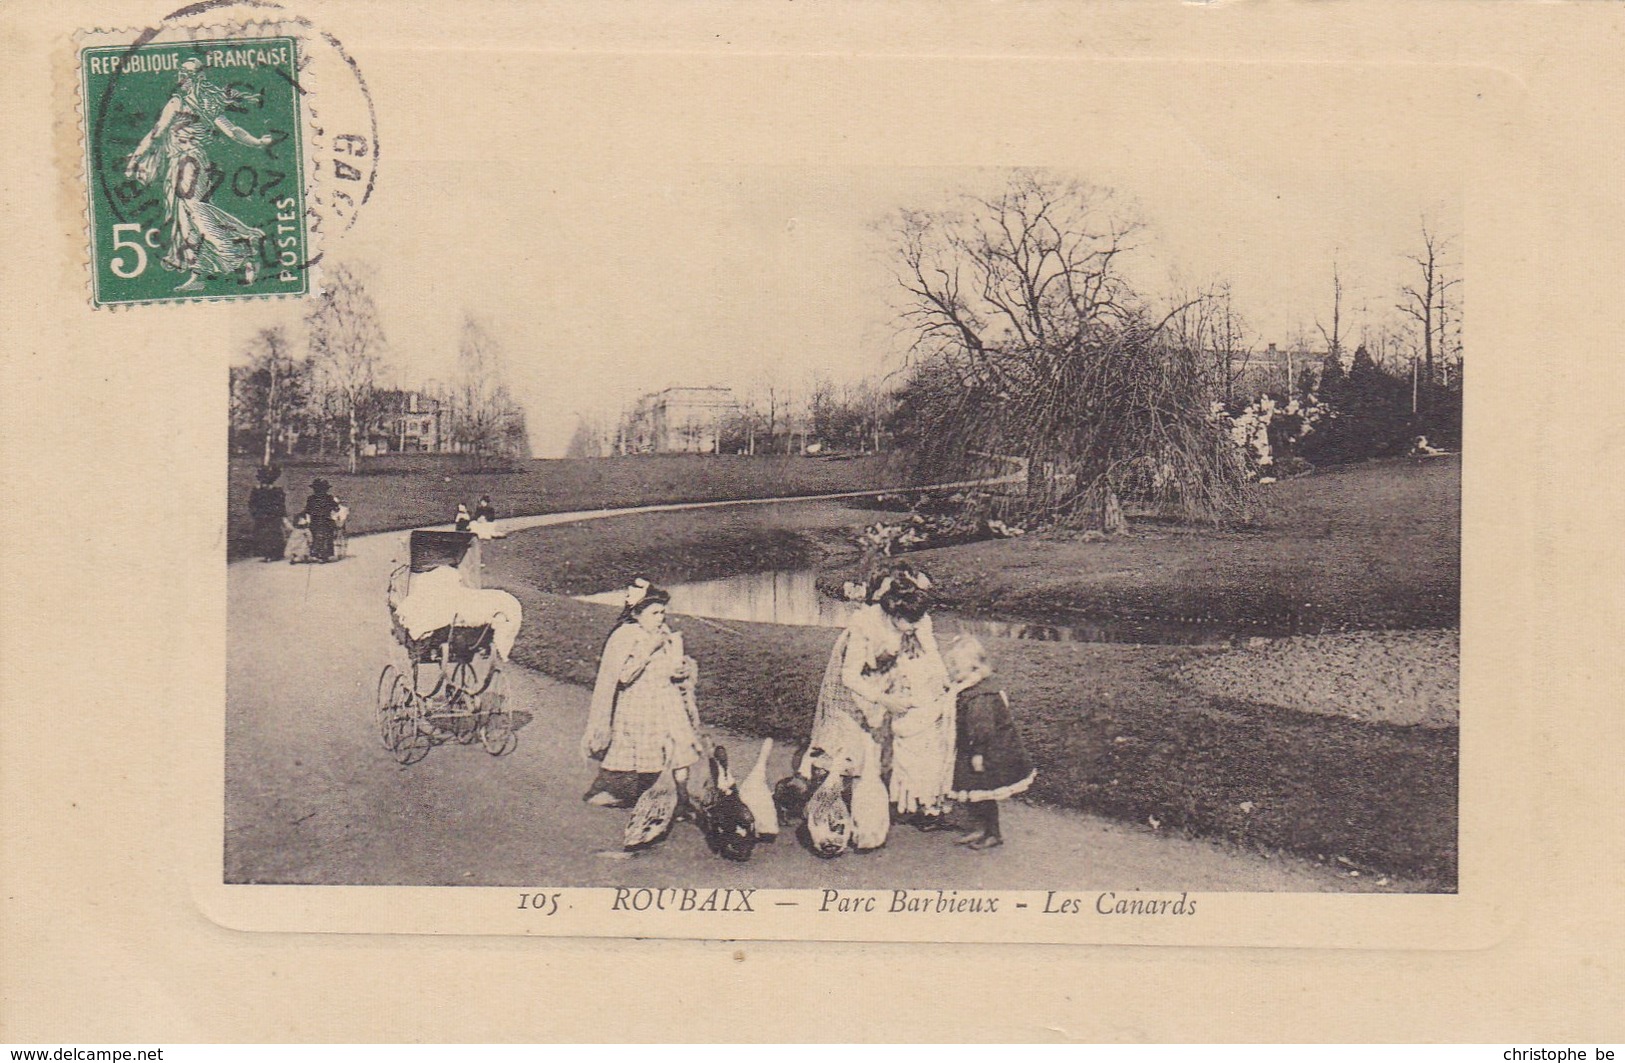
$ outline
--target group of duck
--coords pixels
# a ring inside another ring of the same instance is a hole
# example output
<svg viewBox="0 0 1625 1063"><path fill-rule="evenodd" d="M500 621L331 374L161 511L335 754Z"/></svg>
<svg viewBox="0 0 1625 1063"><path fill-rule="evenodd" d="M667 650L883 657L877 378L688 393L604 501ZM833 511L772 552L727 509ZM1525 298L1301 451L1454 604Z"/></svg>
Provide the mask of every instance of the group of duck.
<svg viewBox="0 0 1625 1063"><path fill-rule="evenodd" d="M708 774L693 805L684 800L671 771L663 771L633 806L622 841L627 852L645 851L665 840L677 822L693 819L711 852L727 860L748 862L758 844L774 842L782 831L794 829L801 842L818 857L833 858L851 849L865 851L883 846L891 823L887 793L875 764L866 763L847 789L847 778L812 767L812 750L803 750L793 773L769 788L765 774L774 740L765 738L753 768L742 780L734 780L725 746L714 745L708 759Z"/></svg>

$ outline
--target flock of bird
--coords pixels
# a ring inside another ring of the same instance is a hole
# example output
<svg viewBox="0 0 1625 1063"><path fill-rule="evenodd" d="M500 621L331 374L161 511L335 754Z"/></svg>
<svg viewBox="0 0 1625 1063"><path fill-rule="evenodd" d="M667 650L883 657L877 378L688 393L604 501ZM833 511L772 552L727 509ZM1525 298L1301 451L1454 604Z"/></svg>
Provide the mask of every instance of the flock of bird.
<svg viewBox="0 0 1625 1063"><path fill-rule="evenodd" d="M693 806L685 804L671 770L663 771L635 803L624 832L623 845L628 852L647 850L665 839L677 822L692 817L711 851L722 858L741 862L749 860L757 844L775 841L782 829L799 825L798 836L816 856L832 858L850 849L875 849L885 842L890 820L887 794L878 772L878 752L871 743L848 800L845 777L812 767L812 750L803 750L793 772L770 789L765 776L774 740L765 738L753 767L742 780L734 780L726 748L717 744L710 753L707 777Z"/></svg>

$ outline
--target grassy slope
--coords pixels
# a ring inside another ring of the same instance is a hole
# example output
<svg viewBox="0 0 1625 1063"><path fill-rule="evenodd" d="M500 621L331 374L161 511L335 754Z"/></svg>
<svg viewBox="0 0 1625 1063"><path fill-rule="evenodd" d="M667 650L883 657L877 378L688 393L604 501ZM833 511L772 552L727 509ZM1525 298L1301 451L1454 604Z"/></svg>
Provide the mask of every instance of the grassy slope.
<svg viewBox="0 0 1625 1063"><path fill-rule="evenodd" d="M1217 623L1260 634L1459 626L1460 465L1454 458L1415 467L1405 462L1376 463L1318 474L1270 487L1271 515L1262 527L1240 532L1138 524L1131 535L1103 543L1043 535L911 554L934 575L940 602L973 613L1045 619Z"/></svg>
<svg viewBox="0 0 1625 1063"><path fill-rule="evenodd" d="M598 592L624 585L638 574L661 585L821 564L834 549L851 555L844 542L850 523L864 521L867 515L836 506L783 504L766 507L730 507L671 514L639 514L518 533L485 545L484 556L487 569L537 581L549 592L575 595Z"/></svg>
<svg viewBox="0 0 1625 1063"><path fill-rule="evenodd" d="M1031 796L1037 800L1244 843L1349 858L1383 870L1421 876L1448 890L1455 885L1457 731L1394 726L1313 715L1201 694L1175 679L1178 664L1205 650L1002 640L993 647L1041 772ZM795 544L792 514L757 536L737 513L623 518L592 529L540 529L511 538L489 557L489 577L522 596L528 616L516 655L521 662L572 682L588 683L614 610L556 597L614 585L635 571L665 582L778 567L816 547ZM1433 604L1405 612L1405 597L1419 584L1444 594L1454 575L1454 523L1396 522L1381 535L1389 557L1379 566L1368 543L1347 541L1373 526L1351 510L1389 498L1436 515L1453 507L1454 474L1415 473L1410 467L1371 466L1290 484L1283 505L1321 518L1301 535L1279 525L1254 536L1288 581L1310 578L1306 564L1290 560L1311 551L1321 566L1318 621L1330 626L1366 626L1382 616L1414 620L1440 612ZM1153 617L1191 592L1182 579L1228 578L1243 610L1269 604L1282 592L1267 590L1272 570L1250 557L1224 557L1233 538L1210 532L1115 543L1062 543L1035 550L1033 541L994 543L934 552L930 563L961 601L1008 613L1012 594L991 602L967 597L966 587L1014 586L1017 572L1027 572L1055 605L1067 589L1125 577L1100 558L1115 547L1132 546L1144 558L1133 598ZM817 690L835 632L729 622L733 634L691 620L679 622L702 669L701 706L708 720L754 734L800 742L808 733ZM986 570L998 578L973 584L964 573ZM1242 567L1267 588L1235 582ZM1219 554L1204 576L1203 552ZM1443 533L1444 546L1420 541Z"/></svg>
<svg viewBox="0 0 1625 1063"><path fill-rule="evenodd" d="M422 455L414 460L365 459L361 475L352 476L330 463L289 466L281 481L291 511L302 507L311 480L319 475L333 482L335 494L352 508L351 531L356 534L450 522L460 501L472 507L482 493L490 495L501 516L672 502L765 497L860 490L903 483L883 456L836 461L811 458L663 455L604 459L540 460L520 463L517 472L463 472L455 460ZM228 552L231 559L247 555L252 526L246 507L257 462L232 461L228 471Z"/></svg>

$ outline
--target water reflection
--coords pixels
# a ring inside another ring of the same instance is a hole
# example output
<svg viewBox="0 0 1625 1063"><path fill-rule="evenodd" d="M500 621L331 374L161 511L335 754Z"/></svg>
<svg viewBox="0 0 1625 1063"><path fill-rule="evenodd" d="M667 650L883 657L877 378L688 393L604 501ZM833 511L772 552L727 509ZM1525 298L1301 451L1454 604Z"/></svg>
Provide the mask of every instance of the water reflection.
<svg viewBox="0 0 1625 1063"><path fill-rule="evenodd" d="M854 606L819 593L814 570L779 570L668 586L672 597L670 612L714 619L806 626L838 627L845 624ZM1117 626L1087 623L1066 625L964 618L939 610L934 613L937 629L945 635L969 633L983 638L1013 638L1057 642L1105 642L1209 644L1229 642L1228 633L1183 625L1147 626ZM624 592L619 590L580 597L582 601L620 605Z"/></svg>
<svg viewBox="0 0 1625 1063"><path fill-rule="evenodd" d="M816 588L816 573L812 570L766 572L674 585L666 588L672 596L669 612L726 620L763 622L802 626L843 626L851 610L850 604L825 597ZM585 597L580 600L620 605L624 592L619 590Z"/></svg>

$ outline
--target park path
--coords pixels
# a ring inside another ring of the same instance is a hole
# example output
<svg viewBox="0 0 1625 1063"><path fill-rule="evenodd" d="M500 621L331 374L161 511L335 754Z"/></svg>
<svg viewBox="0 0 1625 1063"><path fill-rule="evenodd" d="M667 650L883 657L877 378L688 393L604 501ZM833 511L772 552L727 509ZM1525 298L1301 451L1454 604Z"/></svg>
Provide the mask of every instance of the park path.
<svg viewBox="0 0 1625 1063"><path fill-rule="evenodd" d="M493 759L477 746L441 745L415 766L400 767L381 745L373 721L374 685L383 664L401 658L390 634L384 595L389 573L406 558L407 532L355 537L343 562L309 567L247 560L228 566L228 661L226 722L225 869L227 882L338 884L552 886L642 885L876 888L880 887L1130 889L1214 891L1349 891L1375 888L1369 879L1352 879L1311 861L1258 855L1081 814L1010 803L1005 810L1005 847L979 854L951 844L950 836L897 828L884 850L819 861L789 838L760 848L748 864L730 864L707 853L697 832L685 825L655 851L626 860L616 852L626 812L589 807L579 800L594 770L575 753L587 711L588 691L509 664L513 706L530 716L511 755ZM734 504L723 502L550 514L499 521L502 532L587 519ZM713 729L743 771L753 762L760 742ZM789 773L789 750L775 749L769 780Z"/></svg>

